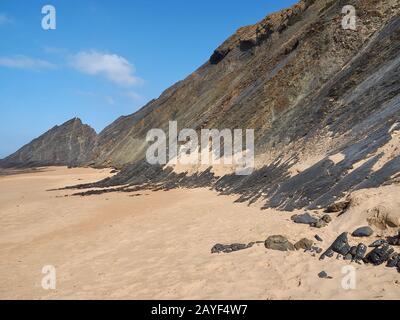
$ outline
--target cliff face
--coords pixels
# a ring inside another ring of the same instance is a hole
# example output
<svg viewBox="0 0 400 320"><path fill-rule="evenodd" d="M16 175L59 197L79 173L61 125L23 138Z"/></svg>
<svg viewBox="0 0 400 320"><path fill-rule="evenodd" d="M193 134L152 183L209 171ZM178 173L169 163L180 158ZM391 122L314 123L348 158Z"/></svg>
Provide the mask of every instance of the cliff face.
<svg viewBox="0 0 400 320"><path fill-rule="evenodd" d="M167 128L168 120L177 120L179 127L196 129L209 128L254 128L256 136L256 153L260 155L265 153L274 154L284 148L292 150L291 142L296 144L306 136L309 141L319 129L326 133L331 129L326 126L335 122L335 130L342 134L361 121L359 111L370 113L382 107L379 101L366 100L372 107L360 108L362 95L353 98L349 109L345 108L343 98L380 67L394 58L389 52L387 57L372 56L375 62L369 61L366 45L399 13L399 1L378 0L358 1L301 1L293 7L271 15L254 25L240 29L214 52L209 61L184 80L176 84L135 114L118 119L101 133L95 151L94 164L98 166L111 165L120 167L143 158L147 145L145 141L146 132L153 128ZM357 31L344 30L341 25L342 17L342 6L353 3L357 11ZM350 118L344 117L347 124L337 124L334 117L336 112L349 114ZM384 50L394 52L396 48L396 42L386 45ZM347 73L348 83L345 87L340 78L344 76L344 68ZM359 69L354 68L352 62L358 56ZM328 150L330 146L323 144L321 148ZM315 147L315 141L309 145ZM319 141L321 132L317 134Z"/></svg>
<svg viewBox="0 0 400 320"><path fill-rule="evenodd" d="M81 119L74 118L59 126L56 126L20 149L0 162L0 167L32 167L54 165L65 165L72 166L81 165L87 162L92 156L91 152L96 140L97 135L94 129L87 125L82 124Z"/></svg>
<svg viewBox="0 0 400 320"><path fill-rule="evenodd" d="M162 185L166 188L181 186L191 187L211 185L222 193L240 195L239 201L254 201L265 198L266 207L276 207L288 210L305 207L314 208L327 205L355 190L394 182L399 179L400 165L399 139L400 103L400 61L398 54L400 47L400 1L365 0L361 1L302 1L293 7L271 15L255 25L242 28L214 51L209 61L187 78L166 91L159 99L153 101L138 113L118 120L101 134L96 149L96 165L112 164L122 166L132 163L116 176L95 186L131 185L148 183L154 187ZM209 170L190 176L148 166L142 159L146 149L145 134L152 128L166 128L169 120L176 120L181 128L255 129L256 172L246 177L227 175L218 178ZM355 5L357 18L357 31L342 29L342 7L349 4ZM115 143L111 140L109 132L115 134Z"/></svg>

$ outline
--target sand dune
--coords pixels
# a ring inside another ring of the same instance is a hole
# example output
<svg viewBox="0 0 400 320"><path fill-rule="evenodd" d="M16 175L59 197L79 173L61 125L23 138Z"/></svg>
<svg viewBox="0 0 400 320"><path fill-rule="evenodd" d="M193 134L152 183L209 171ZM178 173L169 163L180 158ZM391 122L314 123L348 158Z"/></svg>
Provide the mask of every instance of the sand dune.
<svg viewBox="0 0 400 320"><path fill-rule="evenodd" d="M155 192L145 191L134 193L112 193L87 197L64 197L73 191L45 191L67 185L95 181L109 175L110 170L51 168L38 172L0 177L0 299L364 299L400 299L400 274L394 269L353 264L356 269L357 285L355 290L344 290L341 284L343 277L342 268L349 263L334 258L319 261L318 257L301 251L286 253L268 250L261 243L249 249L229 254L210 254L213 244L247 243L266 239L269 235L284 234L293 242L305 237L312 239L318 233L324 240L320 246L326 249L339 233L366 224L364 212L369 204L364 201L323 229L313 229L305 225L294 224L290 218L295 212L280 212L273 210L260 210L261 205L234 204L235 197L219 195L207 189L182 189ZM43 265L55 265L57 274L57 290L44 290L41 286ZM365 197L374 203L383 192L386 196L399 194L399 185L359 192L358 199ZM318 273L324 270L334 279L319 279Z"/></svg>

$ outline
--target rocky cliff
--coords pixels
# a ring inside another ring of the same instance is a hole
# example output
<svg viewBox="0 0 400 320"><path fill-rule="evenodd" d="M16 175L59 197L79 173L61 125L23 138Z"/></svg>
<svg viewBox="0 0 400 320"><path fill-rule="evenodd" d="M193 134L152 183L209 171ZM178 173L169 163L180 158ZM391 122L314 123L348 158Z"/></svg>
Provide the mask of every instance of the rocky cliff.
<svg viewBox="0 0 400 320"><path fill-rule="evenodd" d="M96 150L95 164L122 166L142 158L147 145L144 138L149 129L156 128L166 128L169 120L177 120L180 127L197 129L206 128L254 128L256 135L256 154L280 152L284 148L292 150L292 144L305 146L313 138L320 142L320 147L327 150L331 147L321 140L321 134L345 132L360 121L359 108L354 105L347 109L341 99L345 93L349 93L380 67L389 62L396 50L396 42L372 48L370 43L399 15L399 1L322 1L301 1L293 7L269 16L255 25L242 28L215 50L209 61L184 80L165 91L158 99L151 102L136 114L118 119L100 134ZM342 17L342 6L353 3L357 11L357 30L344 30L341 25ZM365 50L381 50L381 46L391 56L375 57L375 62L370 61L368 55L375 55ZM351 116L345 125L334 120L339 109ZM372 106L364 109L369 113L381 107L380 101L368 101ZM346 72L350 82L344 85L341 78ZM353 65L354 59L359 61L358 71ZM363 93L352 99L357 104ZM391 30L391 37L396 37L396 30ZM331 128L335 121L335 129ZM310 145L315 146L315 140Z"/></svg>
<svg viewBox="0 0 400 320"><path fill-rule="evenodd" d="M88 164L95 166L113 166L125 169L116 176L96 184L97 187L147 183L168 188L179 186L193 187L211 185L222 193L234 193L240 195L239 201L254 201L265 198L266 205L286 209L324 206L354 190L397 181L400 169L399 138L398 134L400 117L400 17L400 2L396 0L304 0L292 7L270 15L254 25L241 28L212 53L210 59L196 71L164 92L158 99L152 101L134 114L118 119L99 134L90 157L85 153ZM251 176L216 175L211 168L190 175L167 168L149 166L143 159L148 145L145 140L147 132L154 128L167 129L169 120L176 120L180 128L255 129L256 170ZM357 30L343 29L342 24L342 9L346 4L356 7ZM29 150L37 149L31 145Z"/></svg>
<svg viewBox="0 0 400 320"><path fill-rule="evenodd" d="M53 165L59 165L76 166L81 165L89 161L92 157L92 152L97 136L96 131L89 126L82 123L80 119L74 118L59 126L56 126L50 130L23 147L15 153L0 161L0 167L33 167Z"/></svg>

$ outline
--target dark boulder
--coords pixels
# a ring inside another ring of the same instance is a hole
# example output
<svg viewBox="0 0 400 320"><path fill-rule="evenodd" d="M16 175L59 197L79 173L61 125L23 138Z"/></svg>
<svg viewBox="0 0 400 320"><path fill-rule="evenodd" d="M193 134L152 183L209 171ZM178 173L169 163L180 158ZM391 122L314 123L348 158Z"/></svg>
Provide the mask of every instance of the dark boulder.
<svg viewBox="0 0 400 320"><path fill-rule="evenodd" d="M372 235L373 235L373 229L368 226L364 226L366 227L361 227L355 230L352 234L353 237L368 237Z"/></svg>
<svg viewBox="0 0 400 320"><path fill-rule="evenodd" d="M365 244L361 243L357 246L355 256L354 254L353 259L355 262L359 262L363 260L364 259L367 252L367 246Z"/></svg>
<svg viewBox="0 0 400 320"><path fill-rule="evenodd" d="M390 268L397 267L400 263L400 254L396 253L392 254L394 255L391 255L387 263L387 267L392 267Z"/></svg>
<svg viewBox="0 0 400 320"><path fill-rule="evenodd" d="M400 231L399 231L398 235L392 237L388 237L388 242L390 245L399 246L400 246Z"/></svg>
<svg viewBox="0 0 400 320"><path fill-rule="evenodd" d="M324 279L332 279L332 277L328 275L325 271L323 271L319 273L318 276L319 278Z"/></svg>
<svg viewBox="0 0 400 320"><path fill-rule="evenodd" d="M388 245L386 244L375 248L366 256L365 261L371 263L375 265L380 265L387 261L391 255L394 251L394 249Z"/></svg>
<svg viewBox="0 0 400 320"><path fill-rule="evenodd" d="M340 235L325 252L321 255L320 260L322 260L326 257L331 257L333 256L335 252L344 257L350 252L351 248L348 243L347 232L345 232Z"/></svg>
<svg viewBox="0 0 400 320"><path fill-rule="evenodd" d="M348 239L347 237L348 233L346 232L344 233L343 233L332 243L331 248L334 252L338 253L344 256L349 252L351 248L348 243Z"/></svg>
<svg viewBox="0 0 400 320"><path fill-rule="evenodd" d="M380 239L373 242L373 243L368 246L371 247L378 247L389 243L387 241L383 239Z"/></svg>

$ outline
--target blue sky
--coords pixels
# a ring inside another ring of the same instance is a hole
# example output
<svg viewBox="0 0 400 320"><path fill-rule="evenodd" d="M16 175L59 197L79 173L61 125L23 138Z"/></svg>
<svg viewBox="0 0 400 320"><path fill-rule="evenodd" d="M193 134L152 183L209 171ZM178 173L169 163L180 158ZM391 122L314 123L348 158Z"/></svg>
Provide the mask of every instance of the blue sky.
<svg viewBox="0 0 400 320"><path fill-rule="evenodd" d="M217 0L130 0L49 0L45 1L29 0L0 0L0 158L5 157L55 125L60 124L76 116L99 131L120 116L133 113L148 101L159 96L163 90L187 76L207 60L215 48L240 27L257 22L269 13L294 4L297 0ZM43 5L52 4L56 9L56 30L42 30L41 21L44 16L41 12Z"/></svg>

